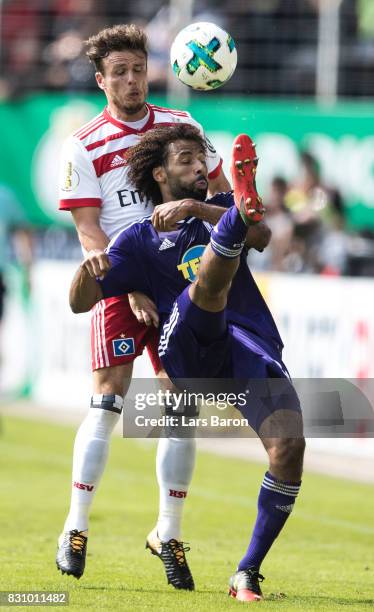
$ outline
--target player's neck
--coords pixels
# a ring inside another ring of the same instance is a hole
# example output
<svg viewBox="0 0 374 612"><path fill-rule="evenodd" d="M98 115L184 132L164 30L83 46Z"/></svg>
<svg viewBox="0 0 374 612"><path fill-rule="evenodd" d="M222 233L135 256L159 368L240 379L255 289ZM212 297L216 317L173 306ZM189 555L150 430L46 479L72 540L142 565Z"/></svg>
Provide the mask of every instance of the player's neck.
<svg viewBox="0 0 374 612"><path fill-rule="evenodd" d="M138 121L142 119L147 115L148 109L145 103L142 108L138 111L134 113L130 113L125 110L118 107L114 104L108 101L108 110L111 116L116 119L124 122L129 123Z"/></svg>

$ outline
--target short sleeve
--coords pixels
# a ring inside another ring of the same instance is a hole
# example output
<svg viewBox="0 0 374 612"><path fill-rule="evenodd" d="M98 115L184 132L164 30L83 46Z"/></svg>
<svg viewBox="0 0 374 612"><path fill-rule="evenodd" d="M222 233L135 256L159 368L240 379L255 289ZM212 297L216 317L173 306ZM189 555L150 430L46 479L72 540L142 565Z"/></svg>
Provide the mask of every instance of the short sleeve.
<svg viewBox="0 0 374 612"><path fill-rule="evenodd" d="M71 210L72 208L87 207L100 207L102 203L100 185L96 175L94 167L82 143L76 137L72 136L64 142L61 157L60 166L59 189L59 210Z"/></svg>
<svg viewBox="0 0 374 612"><path fill-rule="evenodd" d="M133 226L123 231L114 238L109 244L106 250L111 264L111 268L102 281L98 279L104 298L119 296L134 291L138 291L147 292L144 279L141 273L141 262L138 261L136 243L136 238L133 231Z"/></svg>

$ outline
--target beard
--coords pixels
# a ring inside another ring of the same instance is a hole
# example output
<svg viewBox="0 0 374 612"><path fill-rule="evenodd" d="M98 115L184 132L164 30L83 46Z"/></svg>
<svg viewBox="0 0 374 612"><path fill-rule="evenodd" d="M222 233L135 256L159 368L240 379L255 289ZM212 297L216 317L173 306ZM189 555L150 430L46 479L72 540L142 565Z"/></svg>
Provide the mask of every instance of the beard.
<svg viewBox="0 0 374 612"><path fill-rule="evenodd" d="M137 100L132 101L128 99L122 97L113 92L111 93L111 97L112 101L117 108L121 111L130 116L135 115L145 108L145 101L148 94L148 87L142 96Z"/></svg>
<svg viewBox="0 0 374 612"><path fill-rule="evenodd" d="M139 102L131 104L123 104L122 106L122 110L128 115L134 115L141 111L144 107L145 103L145 101L141 102Z"/></svg>
<svg viewBox="0 0 374 612"><path fill-rule="evenodd" d="M170 190L174 199L176 200L189 199L194 199L199 201L204 202L207 196L208 190L208 184L204 187L200 188L195 185L197 184L187 185L183 185L179 182L174 180L169 177L168 181Z"/></svg>

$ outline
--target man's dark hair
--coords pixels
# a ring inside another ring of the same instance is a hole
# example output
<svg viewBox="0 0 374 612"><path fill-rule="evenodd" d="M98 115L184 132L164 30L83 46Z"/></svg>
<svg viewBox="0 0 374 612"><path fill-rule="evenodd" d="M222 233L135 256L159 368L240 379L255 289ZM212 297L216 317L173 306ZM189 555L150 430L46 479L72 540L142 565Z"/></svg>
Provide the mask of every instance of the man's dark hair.
<svg viewBox="0 0 374 612"><path fill-rule="evenodd" d="M95 67L96 71L103 72L103 65L102 60L106 57L113 51L142 51L147 59L147 37L144 31L135 24L120 24L102 30L85 41L87 49L86 54Z"/></svg>
<svg viewBox="0 0 374 612"><path fill-rule="evenodd" d="M196 127L188 124L175 124L177 125L165 127L157 127L146 132L142 137L139 143L131 148L128 157L128 177L130 181L142 195L152 200L155 205L162 203L162 197L158 184L153 177L152 170L157 167L165 165L169 151L169 145L177 140L188 140L196 142L206 154L206 143L204 138Z"/></svg>

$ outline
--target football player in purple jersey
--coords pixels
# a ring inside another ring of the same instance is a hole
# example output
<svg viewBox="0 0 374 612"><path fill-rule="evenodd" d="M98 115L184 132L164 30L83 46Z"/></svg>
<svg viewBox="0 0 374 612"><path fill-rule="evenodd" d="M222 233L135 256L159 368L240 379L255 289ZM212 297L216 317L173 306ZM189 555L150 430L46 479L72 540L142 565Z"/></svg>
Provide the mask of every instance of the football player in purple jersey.
<svg viewBox="0 0 374 612"><path fill-rule="evenodd" d="M305 444L299 400L282 359L282 341L272 316L249 270L246 259L247 249L253 247L262 250L269 240L269 233L262 221L264 209L257 193L255 180L257 161L254 145L248 136L242 134L235 139L231 168L234 192L215 195L208 203L204 202L207 192L207 172L204 141L196 129L190 126L181 125L149 131L133 149L129 161L132 182L158 205L152 216L134 224L116 236L100 259L89 254L74 277L69 295L73 312L86 312L100 299L136 290L144 292L156 303L160 320L159 355L169 377L178 385L178 379L225 379L267 381L268 393L252 393L245 405L237 406L260 438L269 457L269 466L259 492L257 517L247 550L230 580L229 594L240 601L262 600L260 565L291 513L300 488ZM204 206L212 206L212 225L199 218ZM167 203L182 199L179 212Z"/></svg>

